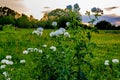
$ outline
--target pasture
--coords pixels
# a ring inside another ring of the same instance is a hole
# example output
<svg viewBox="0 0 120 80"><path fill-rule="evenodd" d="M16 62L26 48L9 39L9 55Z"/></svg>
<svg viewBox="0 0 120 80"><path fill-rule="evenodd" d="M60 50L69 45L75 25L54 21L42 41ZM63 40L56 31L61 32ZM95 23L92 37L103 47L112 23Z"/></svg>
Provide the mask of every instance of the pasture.
<svg viewBox="0 0 120 80"><path fill-rule="evenodd" d="M54 79L61 80L78 80L76 79L85 80L120 80L120 65L119 61L114 62L111 60L115 59L120 60L120 31L118 30L114 31L110 30L103 31L103 30L99 31L99 35L98 33L92 33L91 41L92 46L83 50L84 49L79 49L81 50L81 53L78 48L76 48L77 41L79 40L84 42L85 41L81 39L86 39L85 44L81 43L77 46L79 47L79 46L83 45L83 47L82 48L86 47L84 45L88 45L89 41L85 38L82 38L84 34L84 32L80 32L75 30L67 30L70 34L70 38L68 37L63 36L63 35L59 37L50 37L50 32L56 30L52 30L48 29L44 30L42 36L39 36L35 34L31 34L34 29L20 29L16 30L12 29L8 29L6 30L0 31L0 60L1 61L7 57L5 56L11 56L13 57L8 59L14 63L12 64L7 65L1 62L0 63L0 67L2 65L6 65L6 67L1 67L0 72L0 80L56 80ZM77 58L80 56L85 56L79 58L84 58L87 62L86 62L82 63L82 59ZM89 50L92 52L92 57L85 52ZM76 58L75 55L77 52L85 55L78 55ZM28 49L32 49L34 51L29 51L28 53L24 52L28 50ZM107 59L109 61L108 65L104 64ZM23 60L23 62L19 61ZM78 77L79 75L80 73L80 77ZM91 64L87 63L88 62Z"/></svg>

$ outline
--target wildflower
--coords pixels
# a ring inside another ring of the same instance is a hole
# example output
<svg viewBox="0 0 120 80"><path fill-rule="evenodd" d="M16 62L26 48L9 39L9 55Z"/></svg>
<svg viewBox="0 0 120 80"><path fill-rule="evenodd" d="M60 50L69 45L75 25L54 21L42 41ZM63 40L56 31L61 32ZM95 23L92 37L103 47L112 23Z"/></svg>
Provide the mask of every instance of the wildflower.
<svg viewBox="0 0 120 80"><path fill-rule="evenodd" d="M67 27L70 26L70 22L66 22L66 25Z"/></svg>
<svg viewBox="0 0 120 80"><path fill-rule="evenodd" d="M55 37L62 35L65 31L65 29L63 28L61 28L55 31L56 32L51 32L50 35L50 37L57 36Z"/></svg>
<svg viewBox="0 0 120 80"><path fill-rule="evenodd" d="M91 12L94 12L97 13L95 12L103 14L103 10L102 10L99 8L93 7L91 10Z"/></svg>
<svg viewBox="0 0 120 80"><path fill-rule="evenodd" d="M31 33L33 34L37 34L39 36L40 35L41 37L43 32L41 31L35 30Z"/></svg>
<svg viewBox="0 0 120 80"><path fill-rule="evenodd" d="M35 48L34 47L34 52L38 52L39 49Z"/></svg>
<svg viewBox="0 0 120 80"><path fill-rule="evenodd" d="M59 35L63 34L62 28L61 30L59 29L60 30L56 30L54 33L55 36L59 36Z"/></svg>
<svg viewBox="0 0 120 80"><path fill-rule="evenodd" d="M56 35L54 34L56 33L52 32L50 33L50 37L52 37Z"/></svg>
<svg viewBox="0 0 120 80"><path fill-rule="evenodd" d="M42 50L38 50L39 54L40 53L44 52Z"/></svg>
<svg viewBox="0 0 120 80"><path fill-rule="evenodd" d="M66 31L65 28L60 27L62 28L58 29L64 33Z"/></svg>
<svg viewBox="0 0 120 80"><path fill-rule="evenodd" d="M42 32L43 30L42 26L41 28L40 26L38 29L37 27L37 31Z"/></svg>
<svg viewBox="0 0 120 80"><path fill-rule="evenodd" d="M104 65L108 65L110 64L105 62Z"/></svg>
<svg viewBox="0 0 120 80"><path fill-rule="evenodd" d="M10 61L6 59L4 59L0 61L2 62L1 63L5 64Z"/></svg>
<svg viewBox="0 0 120 80"><path fill-rule="evenodd" d="M1 64L0 69L4 69L6 66L7 65L2 65Z"/></svg>
<svg viewBox="0 0 120 80"><path fill-rule="evenodd" d="M119 63L119 60L117 59L112 59L112 62L115 63Z"/></svg>
<svg viewBox="0 0 120 80"><path fill-rule="evenodd" d="M3 59L1 62L1 63L9 65L12 65L13 63L13 61L8 61L10 60Z"/></svg>
<svg viewBox="0 0 120 80"><path fill-rule="evenodd" d="M13 61L7 61L6 64L9 65L13 65Z"/></svg>
<svg viewBox="0 0 120 80"><path fill-rule="evenodd" d="M80 9L79 5L77 4L78 3L74 4L74 11L79 11Z"/></svg>
<svg viewBox="0 0 120 80"><path fill-rule="evenodd" d="M45 44L41 47L45 47L44 48L48 46Z"/></svg>
<svg viewBox="0 0 120 80"><path fill-rule="evenodd" d="M26 49L25 51L24 49L23 54L28 54L29 53Z"/></svg>
<svg viewBox="0 0 120 80"><path fill-rule="evenodd" d="M25 63L27 61L23 60L20 60L20 63Z"/></svg>
<svg viewBox="0 0 120 80"><path fill-rule="evenodd" d="M109 60L105 60L104 65L109 65Z"/></svg>
<svg viewBox="0 0 120 80"><path fill-rule="evenodd" d="M7 55L6 58L7 59L11 59L13 57L11 55Z"/></svg>
<svg viewBox="0 0 120 80"><path fill-rule="evenodd" d="M67 31L66 33L65 31L64 36L69 37L70 37L70 35Z"/></svg>
<svg viewBox="0 0 120 80"><path fill-rule="evenodd" d="M10 78L5 79L8 80L10 80Z"/></svg>
<svg viewBox="0 0 120 80"><path fill-rule="evenodd" d="M8 76L8 74L5 70L2 74L6 77Z"/></svg>
<svg viewBox="0 0 120 80"><path fill-rule="evenodd" d="M69 5L65 7L69 10L72 10L72 5Z"/></svg>
<svg viewBox="0 0 120 80"><path fill-rule="evenodd" d="M52 22L52 26L57 26L57 22Z"/></svg>
<svg viewBox="0 0 120 80"><path fill-rule="evenodd" d="M92 12L96 12L97 8L95 7L94 6L91 10Z"/></svg>
<svg viewBox="0 0 120 80"><path fill-rule="evenodd" d="M29 52L33 52L35 50L32 48L28 48L27 51Z"/></svg>
<svg viewBox="0 0 120 80"><path fill-rule="evenodd" d="M51 50L56 51L56 47L55 46L51 46L50 48Z"/></svg>

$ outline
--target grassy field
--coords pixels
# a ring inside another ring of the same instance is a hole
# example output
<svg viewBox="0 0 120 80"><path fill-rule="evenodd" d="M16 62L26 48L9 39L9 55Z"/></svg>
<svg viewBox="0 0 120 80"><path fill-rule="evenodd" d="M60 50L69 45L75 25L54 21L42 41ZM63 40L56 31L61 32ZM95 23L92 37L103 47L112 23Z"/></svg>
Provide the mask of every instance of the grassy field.
<svg viewBox="0 0 120 80"><path fill-rule="evenodd" d="M75 44L74 39L64 37L64 38L58 37L60 38L53 37L52 39L49 35L50 32L55 30L44 30L42 36L38 36L31 33L35 29L19 29L17 30L12 29L8 30L0 31L0 60L4 60L7 55L9 55L13 57L9 60L13 61L13 65L9 65L5 67L7 68L0 69L0 80L6 80L10 78L12 80L51 80L48 76L50 75L52 76L58 73L63 73L63 74L58 76L61 76L59 80L66 80L68 79L65 74L69 74L69 72L64 72L64 67L66 71L67 69L68 71L69 67L65 67L73 55L76 51L74 50ZM99 31L99 34L95 33L92 33L91 43L92 42L94 43L94 47L92 47L93 58L90 58L88 55L84 58L89 61L93 67L93 68L91 71L88 66L83 64L82 65L81 69L82 69L88 79L89 80L120 80L120 63L112 63L112 59L116 59L120 60L120 32L119 30L113 31L107 30L109 31ZM70 33L70 36L78 39L81 33L76 34L73 34L74 30L67 31ZM27 50L29 48L34 48L34 51L28 54L23 54L23 51ZM55 54L55 51L51 51L50 48L51 46L55 46L57 48ZM58 69L59 70L63 70L63 72L58 71L57 70L55 74L54 71L55 69L51 69L52 67L55 68L57 67ZM109 60L109 65L106 65L104 64L105 60ZM7 72L9 75L4 76L3 73L3 72ZM76 77L75 79L73 74L72 77L70 80L73 80L71 79L77 80ZM37 50L38 49L43 51L41 52L33 52ZM25 63L20 63L20 60L25 60ZM48 68L48 66L45 65L48 64L46 63L51 64ZM72 67L73 69L71 70L76 69L77 71L76 67ZM50 66L53 64L56 67ZM46 73L48 70L49 74L49 75ZM62 66L58 66L59 63ZM64 79L62 79L62 75L63 77L64 75ZM63 61L64 62L60 62L59 60ZM1 62L0 65L3 65ZM50 70L52 71L49 71L49 67L50 68ZM55 58L55 60L53 59L51 58ZM43 74L44 71L45 74ZM80 80L85 80L83 79L82 79ZM63 58L64 55L64 60ZM45 59L44 57L45 55ZM58 62L57 60L58 58ZM46 69L47 67L47 71Z"/></svg>

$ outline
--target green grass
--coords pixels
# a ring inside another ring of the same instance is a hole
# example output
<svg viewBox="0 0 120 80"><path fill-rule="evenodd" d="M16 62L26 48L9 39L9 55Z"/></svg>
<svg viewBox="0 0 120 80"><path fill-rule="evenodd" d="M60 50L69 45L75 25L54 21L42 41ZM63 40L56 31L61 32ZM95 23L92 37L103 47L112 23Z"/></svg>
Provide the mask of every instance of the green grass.
<svg viewBox="0 0 120 80"><path fill-rule="evenodd" d="M5 69L0 70L0 78L1 80L5 80L5 78L2 74L3 71L8 71L10 74L10 78L13 80L38 80L38 76L43 76L43 78L43 80L45 80L48 78L44 78L44 76L48 76L46 74L44 75L39 75L42 68L41 66L42 64L41 58L42 54L38 53L35 52L28 55L24 55L23 52L25 50L28 48L35 48L42 49L45 56L57 57L61 59L62 59L60 52L61 50L61 52L65 50L66 55L65 53L64 55L68 56L70 58L65 58L65 62L70 62L67 60L70 60L72 55L75 53L74 46L75 48L75 43L73 39L65 38L67 37L61 38L54 38L56 37L50 38L49 33L55 30L44 30L43 35L41 36L33 35L32 32L35 29L19 29L17 30L9 30L1 31L0 34L0 60L4 59L6 55L11 55L12 57L12 61L15 63L11 66L7 66L7 68ZM82 68L85 73L86 77L87 75L88 80L120 80L120 69L117 67L120 67L120 63L116 64L112 64L111 62L112 67L110 66L105 66L104 63L105 60L119 59L120 61L120 33L119 29L118 31L107 30L109 31L100 31L100 33L99 34L95 33L92 33L92 35L91 42L96 43L95 48L92 48L93 56L94 56L93 59L89 58L89 56L86 56L86 59L90 61L94 69L89 72L89 67L86 66L88 65L83 65L83 67ZM50 46L56 46L57 48L57 52L56 54L51 51L49 49ZM73 34L74 30L67 31L70 32L71 36L73 36L76 38L78 38L79 37L81 33L79 33L75 35ZM27 60L25 64L21 64L18 62L22 59L23 59ZM52 61L52 60L50 57L49 61L48 61L45 59L42 60L44 61L49 62ZM47 46L47 48L43 48L42 45L43 45L46 44ZM66 63L62 62L64 63L59 63L62 65L68 64ZM76 69L76 67L72 67L75 69ZM71 53L71 55L69 54L66 53ZM71 49L69 52L69 48ZM55 55L51 55L51 54L55 54ZM57 54L59 56L55 56ZM54 63L55 61L53 60Z"/></svg>

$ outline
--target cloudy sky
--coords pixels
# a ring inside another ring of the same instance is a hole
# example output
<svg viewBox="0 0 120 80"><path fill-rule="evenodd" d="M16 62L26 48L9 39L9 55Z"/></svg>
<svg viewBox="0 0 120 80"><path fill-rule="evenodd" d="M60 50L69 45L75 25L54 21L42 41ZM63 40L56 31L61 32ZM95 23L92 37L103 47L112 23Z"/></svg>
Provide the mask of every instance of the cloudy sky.
<svg viewBox="0 0 120 80"><path fill-rule="evenodd" d="M62 9L66 8L67 5L75 5L73 4L78 3L81 9L80 12L84 15L86 10L90 10L93 7L98 7L104 10L104 15L102 19L105 18L107 18L109 20L108 18L110 18L113 23L119 25L120 25L120 0L0 0L0 6L6 6L10 8L15 10L16 11L21 12L19 13L24 13L28 15L33 15L35 18L40 19L43 15L44 13L42 12L46 11L50 11L57 8L62 8Z"/></svg>

